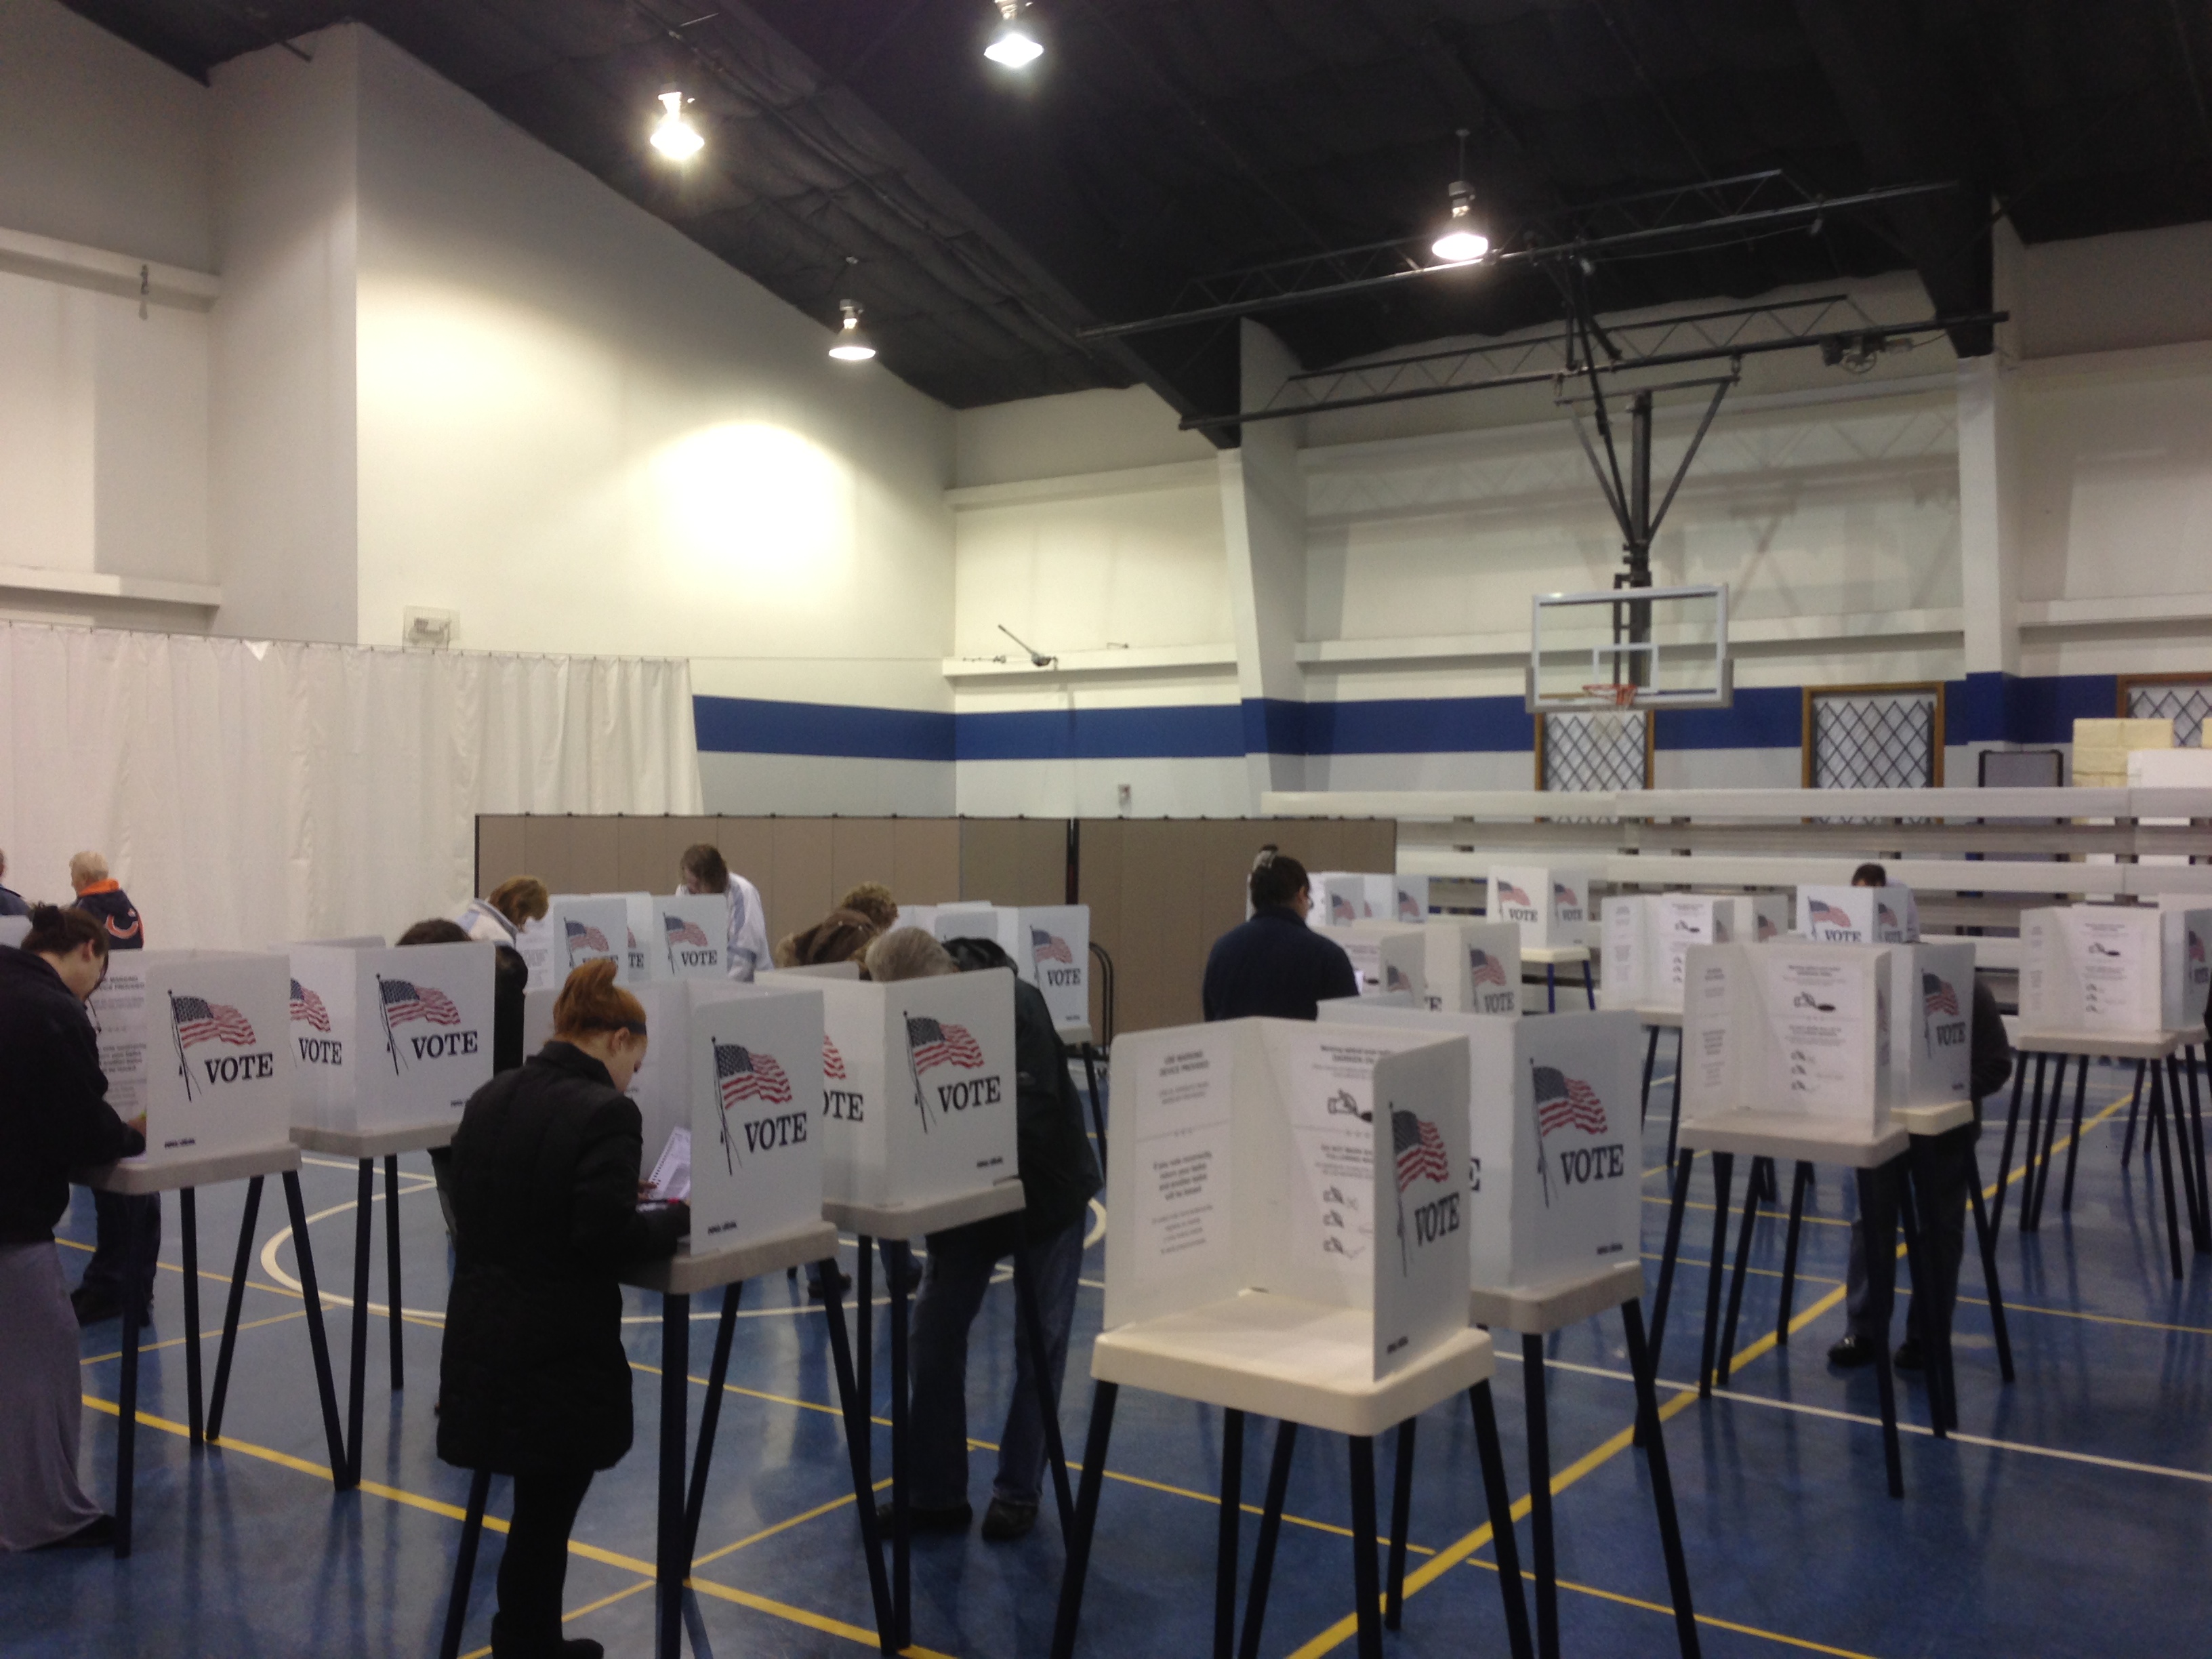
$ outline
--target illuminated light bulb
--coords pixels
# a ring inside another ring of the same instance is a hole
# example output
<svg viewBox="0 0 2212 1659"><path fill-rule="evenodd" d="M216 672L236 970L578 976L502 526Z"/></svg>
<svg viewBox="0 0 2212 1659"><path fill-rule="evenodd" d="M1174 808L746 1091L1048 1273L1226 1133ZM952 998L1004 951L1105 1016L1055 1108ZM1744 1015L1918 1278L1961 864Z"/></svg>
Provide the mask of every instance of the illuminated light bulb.
<svg viewBox="0 0 2212 1659"><path fill-rule="evenodd" d="M1473 216L1474 191L1464 180L1455 180L1450 188L1452 204L1449 222L1432 244L1433 255L1448 263L1469 263L1480 259L1490 251L1490 239L1478 228Z"/></svg>
<svg viewBox="0 0 2212 1659"><path fill-rule="evenodd" d="M704 139L682 113L683 96L679 91L670 90L659 94L666 112L651 135L650 143L666 157L678 161L687 161L704 147Z"/></svg>
<svg viewBox="0 0 2212 1659"><path fill-rule="evenodd" d="M1044 48L1018 20L1025 0L997 0L1003 20L1000 29L985 49L986 58L1009 69L1022 69L1042 56Z"/></svg>
<svg viewBox="0 0 2212 1659"><path fill-rule="evenodd" d="M860 317L862 307L854 301L847 300L840 301L842 318L840 330L827 354L836 361L857 362L872 360L877 354L876 348L860 329Z"/></svg>

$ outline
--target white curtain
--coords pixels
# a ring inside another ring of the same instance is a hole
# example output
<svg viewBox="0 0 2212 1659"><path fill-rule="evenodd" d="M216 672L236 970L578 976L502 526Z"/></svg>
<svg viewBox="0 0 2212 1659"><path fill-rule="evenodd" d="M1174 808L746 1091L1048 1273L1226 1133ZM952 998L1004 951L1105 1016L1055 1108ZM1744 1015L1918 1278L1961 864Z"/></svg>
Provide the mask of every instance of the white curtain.
<svg viewBox="0 0 2212 1659"><path fill-rule="evenodd" d="M395 934L413 921L449 911L471 894L476 813L699 813L702 803L687 662L402 651L0 623L0 845L8 858L7 884L28 897L68 901L67 859L81 848L101 851L141 911L155 948L240 948L356 933Z"/></svg>

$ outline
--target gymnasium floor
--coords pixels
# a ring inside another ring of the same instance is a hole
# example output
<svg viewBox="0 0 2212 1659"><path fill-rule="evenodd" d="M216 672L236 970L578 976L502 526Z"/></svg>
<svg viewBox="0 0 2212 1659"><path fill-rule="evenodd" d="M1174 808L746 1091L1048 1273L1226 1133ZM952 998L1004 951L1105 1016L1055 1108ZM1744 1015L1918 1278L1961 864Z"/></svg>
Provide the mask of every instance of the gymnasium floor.
<svg viewBox="0 0 2212 1659"><path fill-rule="evenodd" d="M2172 1285L2137 1164L2118 1166L2127 1073L2096 1070L2073 1211L2023 1240L2008 1212L2001 1249L2019 1380L2002 1387L1971 1248L1957 1328L1962 1434L1940 1443L1925 1434L1925 1391L1901 1379L1906 1499L1885 1496L1872 1373L1831 1374L1822 1352L1841 1331L1847 1181L1824 1170L1808 1212L1793 1340L1772 1343L1782 1228L1762 1221L1732 1393L1701 1404L1689 1393L1711 1212L1691 1209L1662 1373L1674 1391L1666 1429L1706 1655L2193 1656L2212 1649L2212 1261L2187 1257L2188 1279ZM373 1318L366 1481L358 1492L332 1496L282 1203L264 1204L224 1448L188 1455L181 1350L155 1346L143 1369L137 1553L0 1557L0 1649L15 1656L434 1654L468 1480L435 1460L432 1409L447 1251L424 1159L404 1160L408 1388L386 1396L384 1309ZM749 1286L701 1536L697 1580L706 1629L722 1656L854 1656L874 1641L819 1312L781 1277ZM1089 1655L1199 1655L1210 1648L1220 1414L1133 1390L1121 1400L1080 1646ZM1625 1447L1632 1401L1617 1317L1554 1338L1550 1401L1566 1654L1668 1654L1673 1632L1643 1460ZM1465 1406L1423 1422L1405 1630L1386 1645L1412 1656L1504 1652L1504 1636ZM659 1310L631 1297L638 1447L592 1488L578 1524L568 1589L570 1629L624 1656L648 1653ZM1011 1659L1047 1651L1061 1554L1049 1502L1036 1534L1012 1547L926 1538L915 1547L916 1650ZM1302 1436L1261 1651L1304 1656L1352 1649L1347 1480L1341 1440ZM112 1492L118 1327L86 1334L84 1472L96 1494ZM318 1158L304 1176L325 1288L349 1285L353 1169ZM994 1439L1010 1384L1011 1290L994 1291L973 1343L971 1431ZM203 1323L214 1329L243 1188L202 1194ZM1663 1082L1646 1133L1646 1250L1655 1273L1665 1217ZM1518 1355L1501 1355L1498 1396L1514 1492L1526 1510ZM174 1202L168 1200L155 1339L172 1342L183 1321ZM484 1652L499 1540L489 1534L462 1650ZM1100 1321L1102 1249L1093 1242L1077 1316L1077 1352ZM1261 1502L1273 1426L1254 1425L1245 1449L1246 1504ZM1062 1419L1079 1456L1091 1385L1073 1364ZM83 1194L64 1226L72 1280L92 1231ZM714 1308L695 1311L693 1409L699 1404ZM988 1495L990 1459L979 1452L970 1471L978 1511ZM2001 1127L1983 1140L1984 1176L1992 1182ZM876 1470L888 1470L888 1430L878 1417ZM346 1320L334 1310L330 1329L343 1367ZM877 1322L878 1413L885 1332ZM1702 1158L1692 1200L1710 1199Z"/></svg>

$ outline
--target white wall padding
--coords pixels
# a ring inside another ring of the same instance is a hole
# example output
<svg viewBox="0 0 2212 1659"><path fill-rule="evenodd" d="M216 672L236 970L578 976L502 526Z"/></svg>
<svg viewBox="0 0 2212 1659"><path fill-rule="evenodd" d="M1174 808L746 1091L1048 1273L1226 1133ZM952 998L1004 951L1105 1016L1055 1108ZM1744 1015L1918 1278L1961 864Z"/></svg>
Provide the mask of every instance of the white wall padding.
<svg viewBox="0 0 2212 1659"><path fill-rule="evenodd" d="M67 901L66 860L76 849L100 849L142 911L149 940L159 948L236 948L369 932L392 937L415 920L447 912L472 892L476 813L698 813L701 796L688 664L679 660L415 652L0 624L0 834L11 885L27 897Z"/></svg>

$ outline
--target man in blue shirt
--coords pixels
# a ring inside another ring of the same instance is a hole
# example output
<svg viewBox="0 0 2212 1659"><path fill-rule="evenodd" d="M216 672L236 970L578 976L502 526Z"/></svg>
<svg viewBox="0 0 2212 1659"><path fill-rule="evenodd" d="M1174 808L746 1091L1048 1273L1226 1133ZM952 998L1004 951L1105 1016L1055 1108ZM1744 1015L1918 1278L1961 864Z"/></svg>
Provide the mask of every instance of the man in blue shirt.
<svg viewBox="0 0 2212 1659"><path fill-rule="evenodd" d="M1308 875L1302 864L1270 846L1262 848L1249 875L1249 890L1254 912L1250 919L1216 940L1203 977L1203 1018L1208 1022L1253 1016L1315 1020L1319 1000L1358 995L1358 977L1343 948L1307 925L1312 902Z"/></svg>

